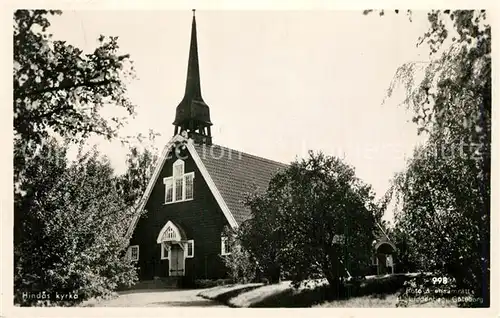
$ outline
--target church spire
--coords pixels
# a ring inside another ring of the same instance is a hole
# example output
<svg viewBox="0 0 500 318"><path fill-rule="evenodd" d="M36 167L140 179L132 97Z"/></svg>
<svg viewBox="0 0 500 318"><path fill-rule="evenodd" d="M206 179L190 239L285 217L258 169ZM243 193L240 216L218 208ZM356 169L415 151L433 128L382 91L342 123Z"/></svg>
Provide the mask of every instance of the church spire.
<svg viewBox="0 0 500 318"><path fill-rule="evenodd" d="M210 120L209 107L203 100L201 94L200 76L198 56L198 51L196 25L195 11L193 8L193 13L190 48L186 83L185 94L182 100L176 109L176 116L173 124L175 125L174 135L186 130L189 137L196 141L194 142L211 144L211 136L210 127L212 124Z"/></svg>
<svg viewBox="0 0 500 318"><path fill-rule="evenodd" d="M188 68L185 94L196 98L202 101L201 93L200 80L199 65L198 56L197 35L196 24L195 11L193 8L193 14L191 34L190 50L189 55L188 64Z"/></svg>

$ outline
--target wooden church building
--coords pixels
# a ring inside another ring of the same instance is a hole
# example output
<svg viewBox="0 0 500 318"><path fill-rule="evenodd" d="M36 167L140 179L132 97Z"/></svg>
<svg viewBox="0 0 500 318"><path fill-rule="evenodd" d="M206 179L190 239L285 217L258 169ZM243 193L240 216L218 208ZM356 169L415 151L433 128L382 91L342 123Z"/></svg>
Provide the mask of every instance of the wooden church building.
<svg viewBox="0 0 500 318"><path fill-rule="evenodd" d="M196 21L193 15L190 47L185 95L177 107L174 124L174 135L163 150L148 186L137 207L137 211L148 211L142 216L136 216L129 229L130 245L128 250L129 256L138 263L140 280L149 280L166 277L187 277L190 282L196 279L213 279L225 277L226 273L221 257L230 253L224 231L226 227L235 228L250 216L250 210L241 203L246 193L259 189L265 190L273 174L286 165L281 163L216 145L212 141L210 111L209 107L204 101L201 93L197 43Z"/></svg>
<svg viewBox="0 0 500 318"><path fill-rule="evenodd" d="M131 239L127 254L139 266L139 280L146 281L162 278L173 277L191 282L197 279L216 279L226 277L226 270L221 258L230 253L227 239L224 235L226 227L235 228L250 217L250 210L242 202L246 194L255 190L265 191L272 176L279 170L288 165L214 144L211 133L210 108L203 100L201 92L195 15L193 15L190 47L185 94L176 109L173 137L164 148L145 191L137 206L137 212L148 211L143 215L137 214L126 235ZM385 254L395 252L395 246L386 240L376 244L372 267L374 272L380 273L379 266L387 273L386 258ZM389 252L379 248L389 246Z"/></svg>

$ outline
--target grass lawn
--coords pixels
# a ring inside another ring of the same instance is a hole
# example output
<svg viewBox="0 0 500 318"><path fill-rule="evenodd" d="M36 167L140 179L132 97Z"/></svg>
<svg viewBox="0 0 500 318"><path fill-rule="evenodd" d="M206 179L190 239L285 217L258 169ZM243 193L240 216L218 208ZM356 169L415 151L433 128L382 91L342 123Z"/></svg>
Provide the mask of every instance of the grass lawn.
<svg viewBox="0 0 500 318"><path fill-rule="evenodd" d="M396 307L398 300L397 293L393 294L385 295L374 295L354 297L350 298L351 299L339 300L325 301L319 304L313 306L313 307L326 308L341 308L345 307L350 308L379 308Z"/></svg>
<svg viewBox="0 0 500 318"><path fill-rule="evenodd" d="M354 297L344 300L338 300L328 301L312 306L318 308L393 308L398 307L398 299L399 293L393 293L395 294L381 295L373 295ZM457 303L450 301L443 301L435 300L425 302L411 301L404 307L413 307L444 308L457 308Z"/></svg>
<svg viewBox="0 0 500 318"><path fill-rule="evenodd" d="M370 277L365 280L358 289L350 293L350 297L342 296L333 294L324 280L313 281L309 286L296 289L292 287L289 281L271 285L255 284L221 286L203 291L199 295L205 298L220 301L232 307L335 307L397 307L403 304L398 299L404 282L415 275L389 275L381 277ZM457 307L456 303L449 301L428 300L422 301L415 299L409 299L403 306L408 307Z"/></svg>

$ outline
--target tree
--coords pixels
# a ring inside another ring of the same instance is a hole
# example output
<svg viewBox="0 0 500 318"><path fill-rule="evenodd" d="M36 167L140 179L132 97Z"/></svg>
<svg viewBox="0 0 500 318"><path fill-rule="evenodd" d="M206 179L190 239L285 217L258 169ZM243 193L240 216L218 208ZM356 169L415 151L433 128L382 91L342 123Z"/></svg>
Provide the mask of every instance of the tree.
<svg viewBox="0 0 500 318"><path fill-rule="evenodd" d="M263 195L256 190L254 193L250 193L245 199L245 204L251 209L251 218L245 221L238 230L236 236L243 249L249 253L256 262L256 269L273 284L279 282L281 275L282 250L284 240L282 230L278 223L278 218L277 202L273 201L270 196Z"/></svg>
<svg viewBox="0 0 500 318"><path fill-rule="evenodd" d="M475 296L480 297L487 301L482 289L486 284L482 263L488 260L481 246L489 241L489 220L481 210L486 208L480 195L477 174L474 173L475 160L466 157L454 156L444 156L434 148L436 142L432 140L427 144L416 150L404 173L400 174L395 180L397 199L401 201L401 210L396 215L396 225L399 231L404 232L411 254L409 258L420 265L420 269L451 275L456 279L458 288L474 290ZM445 149L449 151L456 145L447 144Z"/></svg>
<svg viewBox="0 0 500 318"><path fill-rule="evenodd" d="M398 273L399 272L413 273L417 271L417 262L421 260L417 258L414 252L409 246L409 241L410 237L407 232L398 225L397 227L391 226L393 227L388 228L388 234L395 244L397 249L397 253L395 262Z"/></svg>
<svg viewBox="0 0 500 318"><path fill-rule="evenodd" d="M140 134L136 137L137 143L128 142L129 152L126 159L127 169L125 173L119 178L119 187L127 205L134 206L145 191L148 183L153 173L157 159L158 161L158 150L154 145L155 138L159 135L152 130L150 130L146 141L144 141L146 137Z"/></svg>
<svg viewBox="0 0 500 318"><path fill-rule="evenodd" d="M252 198L248 203L252 210L253 216L250 226L250 233L260 233L260 236L251 238L255 243L262 239L262 245L272 242L279 242L270 249L263 246L258 246L251 251L259 259L265 259L267 254L262 255L258 253L278 252L277 260L283 271L287 273L296 285L305 280L324 276L335 291L339 289L342 276L360 273L369 263L375 220L371 187L365 184L355 176L354 169L337 158L311 152L308 158L296 161L273 177L265 194Z"/></svg>
<svg viewBox="0 0 500 318"><path fill-rule="evenodd" d="M73 305L88 298L107 295L119 286L132 284L137 278L135 266L124 257L123 248L126 244L124 235L134 214L117 190L117 180L108 160L104 158L95 150L82 154L75 162L69 163L66 158L66 147L52 140L43 144L38 156L26 164L25 175L31 182L22 184L23 196L15 199L15 213L22 213L20 232L22 239L15 247L15 294L17 303L29 305L39 300L23 296L23 293L33 294L44 291L49 299L57 304L65 303L58 300L56 294L77 295L78 301L71 300Z"/></svg>
<svg viewBox="0 0 500 318"><path fill-rule="evenodd" d="M119 285L128 285L136 279L135 267L124 258L125 232L133 215L130 207L151 171L151 163L157 156L151 146L142 151L138 145L132 145L126 176L115 177L110 164L95 151L80 154L76 162L70 163L65 156L68 143L81 143L92 134L111 139L117 137L118 129L126 122L126 117L134 114L135 107L126 96L126 82L135 75L128 54L120 54L117 37L99 36L97 48L90 54L63 41L56 41L48 31L50 16L62 13L55 10L17 10L14 14L14 72L13 76L14 100L14 246L16 302L28 304L34 300L22 298L22 292L44 291L48 293L78 293L79 300L107 294ZM114 105L117 111L113 117L107 118L100 110ZM64 144L60 145L51 137L62 137Z"/></svg>
<svg viewBox="0 0 500 318"><path fill-rule="evenodd" d="M134 106L127 97L125 82L135 74L128 55L119 55L118 37L100 36L99 45L93 53L84 54L82 50L62 41L54 41L51 34L46 31L50 25L48 17L62 12L54 10L17 10L14 14L14 72L13 76L14 100L14 133L15 137L14 166L16 183L28 158L34 155L43 140L53 133L77 142L93 133L110 138L116 136L116 131L124 122L125 118L113 117L107 121L99 111L106 105L113 105L123 109L131 116L134 112Z"/></svg>
<svg viewBox="0 0 500 318"><path fill-rule="evenodd" d="M422 268L452 274L460 287L474 290L475 297L482 297L485 305L489 305L490 249L490 236L491 96L491 28L487 21L485 10L434 10L427 15L431 27L418 41L417 45L427 44L431 61L419 69L417 63L407 63L399 68L388 90L388 98L400 82L405 86L407 96L402 103L414 111L414 120L419 132L428 135L428 140L424 146L417 148L405 171L394 179L394 190L403 206L397 217L397 225L406 235L413 258L421 261ZM422 81L416 81L416 75L421 70L424 76Z"/></svg>

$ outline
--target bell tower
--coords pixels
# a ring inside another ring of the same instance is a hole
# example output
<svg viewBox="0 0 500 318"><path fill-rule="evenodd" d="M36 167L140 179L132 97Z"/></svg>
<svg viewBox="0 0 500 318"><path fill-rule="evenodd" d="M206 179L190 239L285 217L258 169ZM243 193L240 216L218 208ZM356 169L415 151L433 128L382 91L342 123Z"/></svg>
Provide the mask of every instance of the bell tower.
<svg viewBox="0 0 500 318"><path fill-rule="evenodd" d="M210 113L208 105L203 100L201 93L200 76L198 56L197 36L196 27L195 10L193 9L193 13L190 48L188 64L185 94L182 100L176 108L176 115L173 123L174 127L174 136L186 130L189 138L191 138L197 143L206 144L210 145L212 143Z"/></svg>

